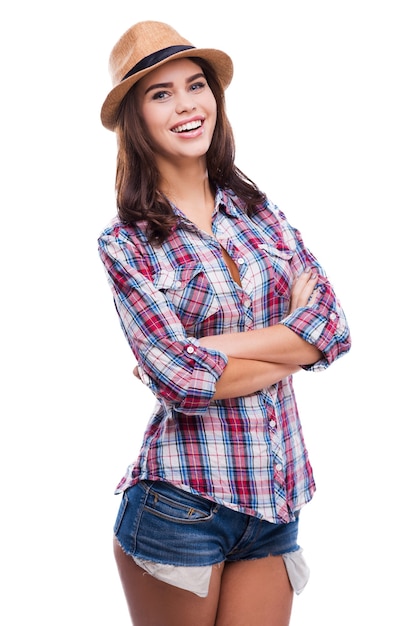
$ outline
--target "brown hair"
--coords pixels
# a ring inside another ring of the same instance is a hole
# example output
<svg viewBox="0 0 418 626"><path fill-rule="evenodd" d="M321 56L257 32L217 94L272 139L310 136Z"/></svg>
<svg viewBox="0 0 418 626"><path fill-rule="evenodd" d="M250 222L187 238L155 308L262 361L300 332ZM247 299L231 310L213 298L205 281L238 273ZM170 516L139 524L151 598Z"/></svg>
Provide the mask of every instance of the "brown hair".
<svg viewBox="0 0 418 626"><path fill-rule="evenodd" d="M118 144L116 179L116 193L118 213L121 220L130 223L144 220L147 224L147 236L152 243L163 243L178 220L168 200L158 189L159 172L154 157L153 146L143 122L138 112L134 95L135 87L128 92L123 100L119 110L116 129ZM265 196L252 181L235 166L235 144L232 130L226 114L224 91L213 69L207 61L199 58L190 58L202 68L217 104L217 120L211 144L206 156L207 160L208 177L212 185L231 190L244 202L248 215L253 214L259 204L265 202Z"/></svg>

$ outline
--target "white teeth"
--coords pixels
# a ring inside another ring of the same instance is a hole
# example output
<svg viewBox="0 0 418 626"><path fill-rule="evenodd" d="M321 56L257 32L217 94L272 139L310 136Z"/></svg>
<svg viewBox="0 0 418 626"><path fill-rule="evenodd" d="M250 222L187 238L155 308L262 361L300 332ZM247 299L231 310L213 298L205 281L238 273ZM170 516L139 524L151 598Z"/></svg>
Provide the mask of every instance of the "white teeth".
<svg viewBox="0 0 418 626"><path fill-rule="evenodd" d="M181 125L180 125L172 129L173 132L179 133L181 132L193 130L198 128L202 125L202 121L198 120Z"/></svg>

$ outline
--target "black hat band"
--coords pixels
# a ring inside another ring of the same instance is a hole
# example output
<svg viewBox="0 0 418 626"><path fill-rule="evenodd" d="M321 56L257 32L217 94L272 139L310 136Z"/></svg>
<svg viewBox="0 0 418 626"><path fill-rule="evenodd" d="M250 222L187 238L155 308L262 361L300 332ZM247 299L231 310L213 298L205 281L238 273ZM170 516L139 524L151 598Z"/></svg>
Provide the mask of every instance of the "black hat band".
<svg viewBox="0 0 418 626"><path fill-rule="evenodd" d="M145 57L140 61L123 77L121 82L142 70L147 69L166 59L175 54L182 51L196 48L193 46L178 45L176 46L171 46L157 51Z"/></svg>

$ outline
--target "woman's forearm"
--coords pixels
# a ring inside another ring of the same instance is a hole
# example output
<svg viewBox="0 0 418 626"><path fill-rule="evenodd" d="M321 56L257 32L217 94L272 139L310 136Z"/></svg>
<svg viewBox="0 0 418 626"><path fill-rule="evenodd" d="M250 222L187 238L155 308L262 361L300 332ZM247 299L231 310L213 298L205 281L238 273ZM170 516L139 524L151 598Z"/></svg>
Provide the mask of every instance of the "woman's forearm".
<svg viewBox="0 0 418 626"><path fill-rule="evenodd" d="M212 399L220 400L249 395L271 385L296 372L300 369L298 366L264 362L264 361L251 360L231 357L216 384L216 391Z"/></svg>
<svg viewBox="0 0 418 626"><path fill-rule="evenodd" d="M300 367L294 365L270 363L261 361L242 359L237 359L230 357L226 366L216 384L216 389L213 400L221 400L249 395L254 393L279 381L299 371ZM133 373L135 377L139 378L138 366L134 366Z"/></svg>
<svg viewBox="0 0 418 626"><path fill-rule="evenodd" d="M241 359L249 359L279 364L308 365L317 362L322 356L321 352L314 346L304 340L294 332L285 326L279 324L271 327L241 332L204 337L199 340L202 346L222 351L230 357Z"/></svg>

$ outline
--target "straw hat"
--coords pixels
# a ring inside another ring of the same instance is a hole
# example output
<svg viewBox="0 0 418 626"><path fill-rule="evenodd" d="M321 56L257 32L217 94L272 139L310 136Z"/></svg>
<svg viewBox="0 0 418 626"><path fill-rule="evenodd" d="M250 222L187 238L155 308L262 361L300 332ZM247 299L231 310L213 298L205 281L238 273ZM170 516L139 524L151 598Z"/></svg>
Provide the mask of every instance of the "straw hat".
<svg viewBox="0 0 418 626"><path fill-rule="evenodd" d="M102 106L101 113L101 120L103 125L110 130L114 130L119 107L122 100L132 86L145 75L166 62L174 59L193 56L202 58L208 61L215 70L224 89L229 85L233 74L233 66L231 58L223 52L215 49L203 48L196 48L187 40L182 37L170 26L164 23L153 21L144 21L136 24L126 31L112 49L109 61L109 69L113 87L107 96Z"/></svg>

